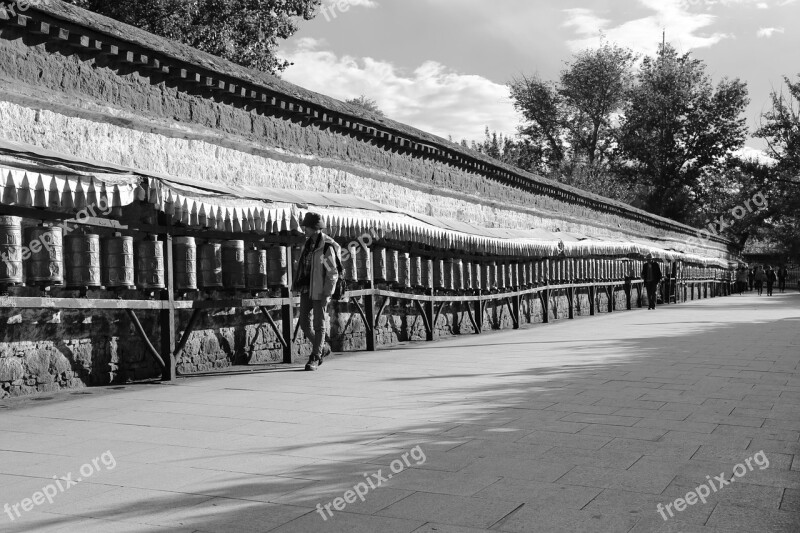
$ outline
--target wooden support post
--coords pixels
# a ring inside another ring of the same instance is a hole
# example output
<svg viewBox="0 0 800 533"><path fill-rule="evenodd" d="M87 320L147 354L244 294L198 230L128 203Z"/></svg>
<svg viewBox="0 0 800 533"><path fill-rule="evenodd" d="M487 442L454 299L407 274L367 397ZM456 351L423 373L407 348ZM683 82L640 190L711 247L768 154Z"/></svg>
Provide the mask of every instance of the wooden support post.
<svg viewBox="0 0 800 533"><path fill-rule="evenodd" d="M589 298L590 312L590 316L595 316L596 312L596 287L593 285L589 285Z"/></svg>
<svg viewBox="0 0 800 533"><path fill-rule="evenodd" d="M575 287L571 287L567 289L568 306L569 304L568 317L570 319L574 319L574 314L575 292Z"/></svg>
<svg viewBox="0 0 800 533"><path fill-rule="evenodd" d="M613 285L610 285L606 290L608 297L608 312L611 313L615 310L614 299L615 293L615 289Z"/></svg>
<svg viewBox="0 0 800 533"><path fill-rule="evenodd" d="M475 302L476 309L475 312L475 318L477 333L482 333L483 327L483 303L480 299Z"/></svg>
<svg viewBox="0 0 800 533"><path fill-rule="evenodd" d="M630 279L626 279L625 283L626 305L626 310L632 310L632 285Z"/></svg>
<svg viewBox="0 0 800 533"><path fill-rule="evenodd" d="M550 321L549 313L550 303L550 295L549 290L550 289L547 288L539 293L542 302L543 314L543 323L549 323Z"/></svg>
<svg viewBox="0 0 800 533"><path fill-rule="evenodd" d="M366 336L367 351L375 351L376 343L376 335L374 327L375 321L375 314L374 295L370 294L364 296L365 306L364 312L365 314L365 320L367 327L367 338Z"/></svg>
<svg viewBox="0 0 800 533"><path fill-rule="evenodd" d="M512 308L512 312L514 323L513 329L519 329L521 320L520 315L520 296L521 295L517 294L511 297Z"/></svg>
<svg viewBox="0 0 800 533"><path fill-rule="evenodd" d="M125 309L138 334L144 343L148 352L156 361L166 374L166 364L165 362L150 341L144 329L133 310L129 309Z"/></svg>
<svg viewBox="0 0 800 533"><path fill-rule="evenodd" d="M282 334L285 341L283 345L283 364L292 364L294 360L293 350L294 344L293 328L294 314L293 310L294 306L294 298L291 290L294 274L292 264L292 247L286 246L287 258L287 287L283 288L281 292L285 302L281 307Z"/></svg>
<svg viewBox="0 0 800 533"><path fill-rule="evenodd" d="M185 346L194 328L196 322L201 312L201 309L197 308L194 309L181 338L175 349L173 354L176 358L179 357Z"/></svg>
<svg viewBox="0 0 800 533"><path fill-rule="evenodd" d="M430 300L425 301L423 307L425 315L428 317L429 325L427 333L426 340L431 341L435 340L435 330L436 326L434 312L435 314L434 290L430 290L430 296L431 296Z"/></svg>
<svg viewBox="0 0 800 533"><path fill-rule="evenodd" d="M172 215L162 212L159 217L166 230L164 237L164 262L166 286L166 290L162 291L162 300L167 302L166 308L160 311L161 353L165 359L162 377L162 381L172 381L176 375L176 359L175 355L176 345L176 316L174 302L174 279L172 233Z"/></svg>

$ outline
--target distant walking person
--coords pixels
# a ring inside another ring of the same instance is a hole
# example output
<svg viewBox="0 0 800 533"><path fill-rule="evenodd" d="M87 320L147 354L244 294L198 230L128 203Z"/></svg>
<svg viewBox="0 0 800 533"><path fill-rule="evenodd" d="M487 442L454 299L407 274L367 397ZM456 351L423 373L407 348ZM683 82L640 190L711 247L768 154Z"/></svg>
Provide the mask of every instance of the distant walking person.
<svg viewBox="0 0 800 533"><path fill-rule="evenodd" d="M737 291L741 294L747 291L748 283L748 270L744 266L740 266L737 272L737 279L736 277L737 285Z"/></svg>
<svg viewBox="0 0 800 533"><path fill-rule="evenodd" d="M647 261L642 268L641 277L644 281L647 293L648 301L648 309L655 309L659 284L662 278L662 274L659 265L655 262L654 262L652 254L647 254Z"/></svg>
<svg viewBox="0 0 800 533"><path fill-rule="evenodd" d="M767 295L772 297L773 293L773 289L774 285L777 280L777 276L775 271L773 270L772 266L769 266L766 273L766 277Z"/></svg>
<svg viewBox="0 0 800 533"><path fill-rule="evenodd" d="M767 277L766 273L761 266L758 266L755 271L754 278L755 287L759 296L763 295L763 291L764 283L767 281Z"/></svg>
<svg viewBox="0 0 800 533"><path fill-rule="evenodd" d="M340 246L333 239L322 232L326 225L319 214L308 212L305 216L302 225L307 239L300 256L292 289L300 293L300 309L299 324L306 338L312 342L312 350L305 369L311 371L317 370L318 366L322 364L323 358L330 354L330 348L324 344L329 327L328 305L336 287L338 278L337 259L340 255Z"/></svg>
<svg viewBox="0 0 800 533"><path fill-rule="evenodd" d="M788 277L788 271L784 265L779 268L777 273L778 283L780 292L784 294L786 286L786 281Z"/></svg>
<svg viewBox="0 0 800 533"><path fill-rule="evenodd" d="M749 271L748 278L749 286L749 290L752 291L754 290L755 276L755 268L751 268Z"/></svg>

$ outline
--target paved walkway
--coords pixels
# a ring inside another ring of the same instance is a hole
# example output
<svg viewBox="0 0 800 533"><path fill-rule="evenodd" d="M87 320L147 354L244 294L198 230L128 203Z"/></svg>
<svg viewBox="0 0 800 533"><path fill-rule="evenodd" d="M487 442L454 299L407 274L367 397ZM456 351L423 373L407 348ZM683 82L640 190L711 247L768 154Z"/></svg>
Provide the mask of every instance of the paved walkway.
<svg viewBox="0 0 800 533"><path fill-rule="evenodd" d="M0 411L0 505L9 504L0 516L1 531L139 532L154 531L253 532L476 533L484 531L531 532L798 532L800 524L800 294L767 297L737 296L536 326L528 329L410 345L394 350L334 357L316 373L289 371L180 380L175 386L158 384L92 389L22 402Z"/></svg>

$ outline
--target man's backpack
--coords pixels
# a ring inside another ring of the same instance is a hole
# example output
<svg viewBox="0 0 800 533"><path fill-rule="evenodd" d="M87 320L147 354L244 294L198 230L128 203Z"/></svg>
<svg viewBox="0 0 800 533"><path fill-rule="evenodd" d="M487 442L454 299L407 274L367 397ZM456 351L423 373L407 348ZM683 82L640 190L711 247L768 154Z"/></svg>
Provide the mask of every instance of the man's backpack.
<svg viewBox="0 0 800 533"><path fill-rule="evenodd" d="M334 253L338 275L338 279L332 295L330 299L337 301L342 299L347 290L347 286L344 277L344 269L338 253ZM322 254L327 254L328 249L332 247L331 243L326 243Z"/></svg>

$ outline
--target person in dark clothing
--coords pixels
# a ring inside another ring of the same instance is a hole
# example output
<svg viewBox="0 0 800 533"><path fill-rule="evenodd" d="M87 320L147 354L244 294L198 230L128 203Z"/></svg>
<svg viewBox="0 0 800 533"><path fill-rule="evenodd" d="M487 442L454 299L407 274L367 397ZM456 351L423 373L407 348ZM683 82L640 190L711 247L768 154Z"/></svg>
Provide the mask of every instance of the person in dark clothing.
<svg viewBox="0 0 800 533"><path fill-rule="evenodd" d="M330 319L327 309L338 280L338 272L335 266L340 255L340 246L333 239L322 232L325 227L325 223L319 214L309 212L305 215L302 225L307 239L300 256L294 279L293 290L300 293L299 325L305 336L312 344L312 351L305 369L311 371L317 370L318 366L322 364L323 358L330 354L330 350L325 341L329 328Z"/></svg>
<svg viewBox="0 0 800 533"><path fill-rule="evenodd" d="M786 282L788 276L788 272L785 266L781 266L778 271L777 274L779 289L781 293L785 292Z"/></svg>
<svg viewBox="0 0 800 533"><path fill-rule="evenodd" d="M755 280L755 276L756 272L754 268L751 268L748 275L749 288L750 292L754 290Z"/></svg>
<svg viewBox="0 0 800 533"><path fill-rule="evenodd" d="M758 266L755 273L754 277L755 287L759 296L763 295L763 290L764 284L767 280L767 276L766 273L761 266Z"/></svg>
<svg viewBox="0 0 800 533"><path fill-rule="evenodd" d="M766 279L767 295L772 297L773 293L773 289L774 285L777 280L777 276L776 273L771 266L769 266L766 273Z"/></svg>
<svg viewBox="0 0 800 533"><path fill-rule="evenodd" d="M659 284L662 278L662 274L659 265L655 262L654 262L652 254L647 254L647 261L643 266L641 274L641 277L644 281L648 299L648 309L655 309Z"/></svg>

